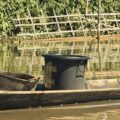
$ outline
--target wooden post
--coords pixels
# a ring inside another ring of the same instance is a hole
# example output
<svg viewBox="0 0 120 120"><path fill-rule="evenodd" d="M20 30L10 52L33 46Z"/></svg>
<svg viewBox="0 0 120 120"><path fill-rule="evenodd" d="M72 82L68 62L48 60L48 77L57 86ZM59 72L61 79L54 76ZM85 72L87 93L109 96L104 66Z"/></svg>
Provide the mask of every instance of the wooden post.
<svg viewBox="0 0 120 120"><path fill-rule="evenodd" d="M97 33L97 37L98 51L99 63L99 67L101 71L102 70L101 59L100 45L100 25L101 11L101 0L98 0L98 24Z"/></svg>

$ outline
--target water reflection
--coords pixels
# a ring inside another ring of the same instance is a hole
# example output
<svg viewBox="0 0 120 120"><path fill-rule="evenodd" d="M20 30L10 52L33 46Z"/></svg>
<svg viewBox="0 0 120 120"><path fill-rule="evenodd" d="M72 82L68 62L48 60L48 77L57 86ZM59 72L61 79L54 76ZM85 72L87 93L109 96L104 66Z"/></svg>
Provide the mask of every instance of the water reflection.
<svg viewBox="0 0 120 120"><path fill-rule="evenodd" d="M35 76L40 76L38 75L42 74L42 66L43 60L42 62L42 57L39 55L34 54L34 50L20 50L20 48L14 44L13 43L7 44L8 43L4 44L1 44L0 42L0 71L18 72L22 73L20 72L31 74Z"/></svg>
<svg viewBox="0 0 120 120"><path fill-rule="evenodd" d="M46 120L119 120L120 118L120 110L116 109L112 110L107 110L100 112L93 112L93 114L91 109L91 113L87 112L88 113L79 114L78 116L76 115L63 116L59 117L50 117Z"/></svg>

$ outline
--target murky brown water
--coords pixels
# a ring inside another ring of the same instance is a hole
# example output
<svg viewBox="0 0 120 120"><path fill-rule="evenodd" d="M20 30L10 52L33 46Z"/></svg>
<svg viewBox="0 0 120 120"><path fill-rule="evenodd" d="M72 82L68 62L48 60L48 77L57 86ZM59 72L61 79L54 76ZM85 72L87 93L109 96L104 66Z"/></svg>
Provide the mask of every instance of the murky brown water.
<svg viewBox="0 0 120 120"><path fill-rule="evenodd" d="M120 120L120 100L116 100L118 101L111 101L95 103L79 104L72 105L66 106L67 105L55 106L50 107L36 108L23 109L15 110L10 110L0 111L0 120Z"/></svg>

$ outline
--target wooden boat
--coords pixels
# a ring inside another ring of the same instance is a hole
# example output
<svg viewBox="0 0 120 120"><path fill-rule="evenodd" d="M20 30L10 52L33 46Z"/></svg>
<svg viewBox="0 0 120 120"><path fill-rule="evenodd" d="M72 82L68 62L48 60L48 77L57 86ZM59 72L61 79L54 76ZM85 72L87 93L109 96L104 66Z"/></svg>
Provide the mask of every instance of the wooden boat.
<svg viewBox="0 0 120 120"><path fill-rule="evenodd" d="M93 101L107 100L116 99L120 99L120 88L109 88L105 89L95 89L77 90L60 90L54 91L56 90L46 91L0 91L0 109L15 109L19 108L34 107L42 106L53 105L67 104L72 103L90 102Z"/></svg>
<svg viewBox="0 0 120 120"><path fill-rule="evenodd" d="M120 99L120 90L119 85L120 87L119 80L115 79L114 80L110 79L112 80L100 80L102 81L97 80L93 80L86 82L86 89L76 90L48 90L30 91L4 91L0 91L0 109L15 109L20 108L35 107L42 106L55 105L76 103L87 102L105 100L116 99Z"/></svg>
<svg viewBox="0 0 120 120"><path fill-rule="evenodd" d="M27 74L17 73L5 72L1 72L0 75L0 90L16 91L21 90L25 90L23 91L27 90L31 90L35 89L36 84L38 81L38 79L37 79L33 76Z"/></svg>

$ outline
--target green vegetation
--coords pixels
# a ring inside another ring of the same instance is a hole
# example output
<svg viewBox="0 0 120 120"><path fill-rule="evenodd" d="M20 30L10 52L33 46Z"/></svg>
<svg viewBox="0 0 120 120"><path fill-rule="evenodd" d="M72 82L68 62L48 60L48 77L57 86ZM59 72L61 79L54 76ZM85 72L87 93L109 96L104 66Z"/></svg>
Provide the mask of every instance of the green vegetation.
<svg viewBox="0 0 120 120"><path fill-rule="evenodd" d="M28 9L30 10L31 16L35 16L42 15L52 16L53 14L53 8L55 9L56 13L56 14L60 15L61 14L66 14L66 9L68 12L69 13L75 13L77 9L78 8L79 8L81 13L85 13L86 3L87 0L0 0L0 36L2 37L6 36L7 37L16 35L19 31L19 29L14 27L13 18L16 18L17 15L21 15L19 16L22 17L28 16L27 13L28 13ZM107 12L109 13L114 11L115 12L119 12L120 10L120 4L119 0L102 0L102 4L103 12ZM90 12L95 13L98 11L98 6L97 8L98 1L96 0L88 0L90 1L90 5L88 7ZM54 30L53 26L49 26L52 32L53 29ZM77 27L77 25L74 26ZM44 30L43 31L44 33Z"/></svg>

